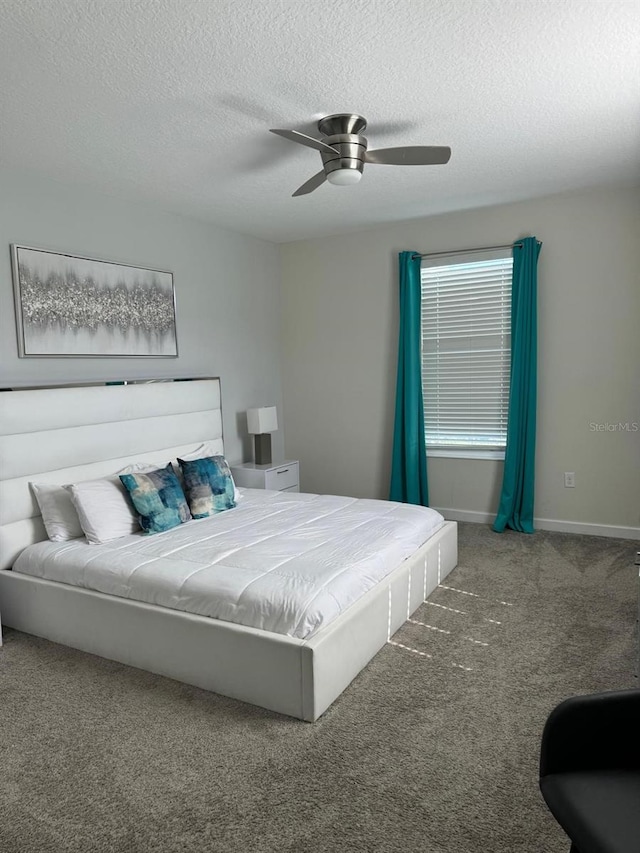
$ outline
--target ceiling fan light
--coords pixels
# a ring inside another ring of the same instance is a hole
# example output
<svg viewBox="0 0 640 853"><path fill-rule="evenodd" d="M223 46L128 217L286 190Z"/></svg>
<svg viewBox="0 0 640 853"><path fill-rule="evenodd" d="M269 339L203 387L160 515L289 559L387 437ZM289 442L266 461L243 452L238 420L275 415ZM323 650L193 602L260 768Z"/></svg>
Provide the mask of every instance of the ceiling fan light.
<svg viewBox="0 0 640 853"><path fill-rule="evenodd" d="M362 177L362 173L357 169L346 168L332 171L327 175L327 181L334 185L343 186L352 185L358 183Z"/></svg>

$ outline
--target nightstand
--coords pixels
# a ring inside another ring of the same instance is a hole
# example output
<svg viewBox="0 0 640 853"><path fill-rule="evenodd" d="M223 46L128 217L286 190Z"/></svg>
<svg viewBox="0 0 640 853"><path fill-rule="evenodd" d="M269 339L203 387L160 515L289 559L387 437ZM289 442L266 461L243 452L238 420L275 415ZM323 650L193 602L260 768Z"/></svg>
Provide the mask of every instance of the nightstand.
<svg viewBox="0 0 640 853"><path fill-rule="evenodd" d="M299 461L286 461L279 464L273 464L259 465L252 462L248 462L230 466L236 486L257 489L268 489L280 491L299 492Z"/></svg>

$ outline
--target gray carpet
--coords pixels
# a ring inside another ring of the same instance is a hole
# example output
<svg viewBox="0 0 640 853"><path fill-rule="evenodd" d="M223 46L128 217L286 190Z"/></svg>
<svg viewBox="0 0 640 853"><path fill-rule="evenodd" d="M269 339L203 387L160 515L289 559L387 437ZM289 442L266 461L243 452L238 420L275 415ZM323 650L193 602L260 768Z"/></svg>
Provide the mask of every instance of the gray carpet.
<svg viewBox="0 0 640 853"><path fill-rule="evenodd" d="M634 686L636 597L634 542L540 532L532 536L493 533L482 525L461 524L459 566L431 598L404 627L316 724L303 723L9 630L0 657L0 849L5 853L204 851L263 853L313 851L468 853L567 853L568 843L542 803L536 783L540 733L550 708L570 694Z"/></svg>

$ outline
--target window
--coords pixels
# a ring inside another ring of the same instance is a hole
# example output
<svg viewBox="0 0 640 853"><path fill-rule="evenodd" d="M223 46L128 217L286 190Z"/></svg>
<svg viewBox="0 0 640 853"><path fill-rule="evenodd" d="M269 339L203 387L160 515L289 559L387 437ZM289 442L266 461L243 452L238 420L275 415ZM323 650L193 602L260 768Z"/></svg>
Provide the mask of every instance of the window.
<svg viewBox="0 0 640 853"><path fill-rule="evenodd" d="M497 257L462 261L459 256L444 264L441 259L424 259L421 271L422 295L422 375L425 421L425 438L428 449L456 455L456 451L480 451L479 455L492 455L490 451L504 453L507 426L510 365L510 330L512 257Z"/></svg>

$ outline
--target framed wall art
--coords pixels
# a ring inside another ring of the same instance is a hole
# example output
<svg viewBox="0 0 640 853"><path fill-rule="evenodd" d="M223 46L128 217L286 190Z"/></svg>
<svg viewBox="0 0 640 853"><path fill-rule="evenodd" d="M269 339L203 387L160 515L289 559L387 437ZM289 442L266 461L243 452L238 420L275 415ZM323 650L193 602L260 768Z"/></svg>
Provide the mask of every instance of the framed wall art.
<svg viewBox="0 0 640 853"><path fill-rule="evenodd" d="M13 244L11 250L19 357L178 357L173 273Z"/></svg>

